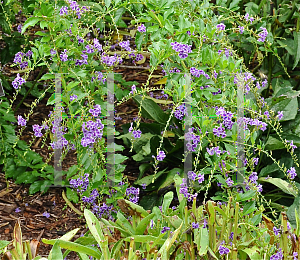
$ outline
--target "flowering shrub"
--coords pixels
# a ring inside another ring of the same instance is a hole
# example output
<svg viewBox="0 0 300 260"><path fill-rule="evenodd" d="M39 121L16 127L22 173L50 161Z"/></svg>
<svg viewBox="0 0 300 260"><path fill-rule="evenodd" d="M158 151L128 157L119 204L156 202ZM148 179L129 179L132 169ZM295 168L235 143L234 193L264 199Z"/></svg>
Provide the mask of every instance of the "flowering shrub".
<svg viewBox="0 0 300 260"><path fill-rule="evenodd" d="M116 219L129 228L129 220L117 210L117 198L127 198L134 210L148 216L136 203L142 204L139 187L129 187L127 183L123 183L126 156L108 153L122 151L125 147L108 142L114 131L112 121L117 118L111 105L120 105L132 98L140 108L136 119L123 128L123 133L115 132L115 137L123 140L134 153L133 159L142 165L139 179L134 183L147 191L162 190L175 182L182 220L187 217L183 213L187 202L192 202L201 194L205 205L209 190L215 189L214 200L228 200L231 195L238 197L246 212L265 205L272 209L261 193L264 189L263 182L271 183L297 199L298 189L295 179L299 165L294 151L300 143L294 134L284 136L280 122L296 119L298 105L296 97L300 93L287 86L281 88L280 81L272 81L271 76L264 80L250 72L238 52L241 48L232 46L234 36L257 48L256 56L262 55L261 51L274 54L281 61L271 44L275 35L266 27L265 22L249 14L235 16L236 1L214 5L208 1L164 1L160 3L151 1L136 3L117 1L107 1L103 3L67 1L61 2L54 8L51 3L34 3L35 10L20 30L23 35L30 26L38 25L45 30L35 33L40 37L33 42L29 54L18 52L15 56L14 65L21 69L32 70L39 66L45 66L49 72L38 81L46 81L49 85L45 92L54 87L55 74L61 74L62 100L60 107L56 107L63 116L58 121L53 112L41 125L33 125L34 137L42 137L45 142L48 132L53 142L53 133L59 141L50 143L49 149L63 149L65 155L71 147L77 150L79 164L70 168L61 184L69 184L74 190L67 188L67 195L77 202L79 198L99 218L108 219L104 224L116 227L112 222ZM145 84L131 83L126 85L132 88L124 94L112 94L111 73L128 58L134 63L142 63L146 58L150 58L149 78ZM214 254L225 255L231 252L233 259L237 259L237 251L230 247L226 236L226 244L216 244L214 218L207 223L211 232L204 235L197 231L195 235L199 243L200 237L209 238L210 248ZM174 239L163 245L160 253L168 250L178 235L182 224L169 220L175 229L171 230L165 223L152 233L158 236L173 233ZM16 92L12 101L13 103L29 74L19 75L11 82ZM163 79L157 82L165 87L150 87L150 80L157 69L163 67ZM279 148L286 149L290 156L287 164L272 155L272 150ZM155 208L154 224L160 225L166 206L161 204L161 210L152 204L147 209ZM25 118L18 114L18 124L23 127L17 136L20 136L30 115ZM185 229L193 223L194 230L200 229L197 217L192 222L185 220ZM288 181L276 177L264 178L267 173L280 172ZM244 157L236 152L236 145L243 145ZM53 105L56 100L54 92L46 105ZM100 244L103 253L108 257L103 238ZM107 27L115 30L115 37L108 36ZM270 85L274 86L274 97L268 97ZM153 167L153 174L144 175L149 165ZM126 29L134 43L123 36ZM142 118L151 119L153 123L141 123ZM136 234L131 229L126 231L129 237ZM288 215L294 217L294 204ZM235 232L232 243L236 244L237 229ZM159 98L153 98L156 92L160 93ZM221 239L225 231L224 221L223 226ZM269 166L263 161L269 158ZM108 171L113 168L113 177ZM254 198L256 202L249 202L250 198ZM244 179L238 180L237 173ZM124 18L129 16L127 25ZM271 162L276 168L270 169ZM165 163L169 167L161 169ZM133 227L137 219L132 219Z"/></svg>

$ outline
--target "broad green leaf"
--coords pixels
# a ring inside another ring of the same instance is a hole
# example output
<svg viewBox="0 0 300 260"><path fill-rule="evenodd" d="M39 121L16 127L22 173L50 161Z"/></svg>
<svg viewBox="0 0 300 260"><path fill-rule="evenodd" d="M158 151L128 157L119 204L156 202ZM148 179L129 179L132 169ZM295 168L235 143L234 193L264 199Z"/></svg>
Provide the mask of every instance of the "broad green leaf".
<svg viewBox="0 0 300 260"><path fill-rule="evenodd" d="M203 255L207 254L207 252L209 244L209 237L207 228L200 228L198 229L194 229L195 238L194 242L196 243L198 251L199 251L199 256L203 256Z"/></svg>
<svg viewBox="0 0 300 260"><path fill-rule="evenodd" d="M141 220L138 224L136 228L136 235L143 235L152 218L152 217L156 214L152 213L150 214L146 217Z"/></svg>
<svg viewBox="0 0 300 260"><path fill-rule="evenodd" d="M75 229L70 231L61 237L60 240L69 241L73 238L80 229L81 228L77 228Z"/></svg>
<svg viewBox="0 0 300 260"><path fill-rule="evenodd" d="M295 196L293 197L297 197L297 193L291 185L286 181L279 178L273 178L271 177L267 179L263 178L259 178L258 181L261 182L265 182L270 183L276 186L282 190L282 191L286 193Z"/></svg>
<svg viewBox="0 0 300 260"><path fill-rule="evenodd" d="M242 249L241 251L245 252L249 257L252 260L262 259L262 257L259 253L260 251L258 247L256 246L252 246L254 247Z"/></svg>
<svg viewBox="0 0 300 260"><path fill-rule="evenodd" d="M63 255L59 246L59 242L57 241L56 241L51 251L51 259L54 260L63 260Z"/></svg>
<svg viewBox="0 0 300 260"><path fill-rule="evenodd" d="M182 219L180 218L176 215L172 216L165 216L166 219L170 225L172 225L175 229L179 228L179 227L182 223Z"/></svg>
<svg viewBox="0 0 300 260"><path fill-rule="evenodd" d="M157 237L149 235L134 235L131 237L133 237L135 242L148 243L150 243L152 241L156 241L156 244L162 244L166 241L165 240L161 238L157 240ZM130 242L130 237L126 238L125 237L124 241Z"/></svg>
<svg viewBox="0 0 300 260"><path fill-rule="evenodd" d="M109 8L111 4L111 0L105 0L105 5L107 8L108 9Z"/></svg>
<svg viewBox="0 0 300 260"><path fill-rule="evenodd" d="M22 28L21 34L23 34L26 30L27 28L31 26L36 26L34 25L42 19L43 18L37 17L31 17L27 19L24 24Z"/></svg>
<svg viewBox="0 0 300 260"><path fill-rule="evenodd" d="M164 195L164 198L162 208L162 213L165 214L166 214L173 199L173 195L174 196L172 191L170 191Z"/></svg>
<svg viewBox="0 0 300 260"><path fill-rule="evenodd" d="M125 204L133 210L138 213L143 217L145 217L149 215L149 213L142 207L132 202L125 199L124 200Z"/></svg>
<svg viewBox="0 0 300 260"><path fill-rule="evenodd" d="M100 251L96 248L88 246L85 246L78 243L67 241L56 239L51 240L43 239L42 238L42 242L46 244L50 244L53 245L57 242L60 247L64 249L67 249L73 251L82 253L93 256L94 257L100 259L102 255L101 255Z"/></svg>
<svg viewBox="0 0 300 260"><path fill-rule="evenodd" d="M102 252L104 256L110 259L110 253L108 249L108 241L106 240L102 231L102 227L101 227L100 223L93 213L87 209L84 210L84 215L88 226L90 231L100 246Z"/></svg>
<svg viewBox="0 0 300 260"><path fill-rule="evenodd" d="M118 211L117 216L117 218L116 223L118 224L122 227L129 233L131 234L129 235L135 235L135 231L132 226L129 222L120 211Z"/></svg>

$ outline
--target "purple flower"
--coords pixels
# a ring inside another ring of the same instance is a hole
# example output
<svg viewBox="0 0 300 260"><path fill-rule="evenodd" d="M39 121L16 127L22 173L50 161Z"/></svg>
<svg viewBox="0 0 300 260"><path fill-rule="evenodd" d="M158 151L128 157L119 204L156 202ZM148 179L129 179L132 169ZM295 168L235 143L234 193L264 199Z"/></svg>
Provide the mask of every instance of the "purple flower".
<svg viewBox="0 0 300 260"><path fill-rule="evenodd" d="M278 116L277 114L278 120L281 120L283 116L283 111L278 111Z"/></svg>
<svg viewBox="0 0 300 260"><path fill-rule="evenodd" d="M239 33L242 34L243 34L244 30L244 27L242 26L238 26L239 28Z"/></svg>
<svg viewBox="0 0 300 260"><path fill-rule="evenodd" d="M66 48L63 53L62 51L62 54L60 54L60 57L63 62L67 61L68 59L68 55L66 54L67 50Z"/></svg>
<svg viewBox="0 0 300 260"><path fill-rule="evenodd" d="M51 55L55 55L56 53L57 52L53 49L51 49L50 52Z"/></svg>
<svg viewBox="0 0 300 260"><path fill-rule="evenodd" d="M135 138L140 138L141 137L141 133L143 133L139 130L135 130L132 132L132 136Z"/></svg>
<svg viewBox="0 0 300 260"><path fill-rule="evenodd" d="M257 172L252 172L252 173L249 177L249 182L253 183L257 183L258 175L257 177Z"/></svg>
<svg viewBox="0 0 300 260"><path fill-rule="evenodd" d="M266 28L262 27L259 28L263 31L259 34L257 35L261 38L258 39L258 42L264 42L268 34L268 32Z"/></svg>
<svg viewBox="0 0 300 260"><path fill-rule="evenodd" d="M178 106L175 111L174 114L174 115L177 119L182 120L184 115L187 115L187 109L183 103L182 105Z"/></svg>
<svg viewBox="0 0 300 260"><path fill-rule="evenodd" d="M22 58L25 54L21 52L19 52L15 54L14 63L17 63L15 64L20 63L22 62Z"/></svg>
<svg viewBox="0 0 300 260"><path fill-rule="evenodd" d="M199 174L198 177L199 178L198 181L200 185L204 180L204 174Z"/></svg>
<svg viewBox="0 0 300 260"><path fill-rule="evenodd" d="M173 50L176 50L174 51L179 52L179 57L183 59L186 59L184 58L188 57L188 53L191 53L192 51L191 49L192 45L188 45L181 43L175 42L173 43L172 41L171 45Z"/></svg>
<svg viewBox="0 0 300 260"><path fill-rule="evenodd" d="M161 232L162 234L171 229L168 227L163 227L162 231Z"/></svg>
<svg viewBox="0 0 300 260"><path fill-rule="evenodd" d="M159 161L163 161L163 160L166 156L164 151L159 151L159 152L157 156L157 160Z"/></svg>
<svg viewBox="0 0 300 260"><path fill-rule="evenodd" d="M17 213L21 212L21 210L18 206L15 210L16 214Z"/></svg>
<svg viewBox="0 0 300 260"><path fill-rule="evenodd" d="M21 33L22 31L22 24L19 24L17 28L18 32Z"/></svg>
<svg viewBox="0 0 300 260"><path fill-rule="evenodd" d="M25 79L24 79L18 75L20 74L18 72L17 76L12 83L13 87L16 89L18 89L22 84L26 82Z"/></svg>
<svg viewBox="0 0 300 260"><path fill-rule="evenodd" d="M213 130L213 134L219 137L224 138L226 137L225 129L222 127L222 123L218 128L214 128Z"/></svg>
<svg viewBox="0 0 300 260"><path fill-rule="evenodd" d="M195 180L197 176L197 174L192 171L189 171L188 174L188 178L191 180L195 181Z"/></svg>
<svg viewBox="0 0 300 260"><path fill-rule="evenodd" d="M133 203L137 204L139 199L139 188L131 187L129 188L127 188L126 191L126 196L129 197L129 201L133 202Z"/></svg>
<svg viewBox="0 0 300 260"><path fill-rule="evenodd" d="M25 121L27 120L22 117L23 116L18 115L18 125L25 126L27 122Z"/></svg>
<svg viewBox="0 0 300 260"><path fill-rule="evenodd" d="M226 181L227 185L230 187L235 183L231 180L230 176Z"/></svg>
<svg viewBox="0 0 300 260"><path fill-rule="evenodd" d="M226 24L221 23L216 26L216 28L220 31L224 31L226 26L224 25Z"/></svg>
<svg viewBox="0 0 300 260"><path fill-rule="evenodd" d="M288 176L292 179L294 179L297 175L296 171L294 167L291 167L288 171L287 169Z"/></svg>
<svg viewBox="0 0 300 260"><path fill-rule="evenodd" d="M194 222L192 224L192 228L195 229L199 228L199 224Z"/></svg>
<svg viewBox="0 0 300 260"><path fill-rule="evenodd" d="M61 16L65 14L67 15L68 13L68 7L67 6L63 6L60 10L60 14Z"/></svg>
<svg viewBox="0 0 300 260"><path fill-rule="evenodd" d="M78 98L78 96L76 95L71 95L70 98L71 103L73 100L74 100Z"/></svg>
<svg viewBox="0 0 300 260"><path fill-rule="evenodd" d="M146 189L147 184L145 183L143 183L142 186L143 189Z"/></svg>
<svg viewBox="0 0 300 260"><path fill-rule="evenodd" d="M21 63L20 66L21 69L25 69L28 65L28 63L29 62L25 61Z"/></svg>
<svg viewBox="0 0 300 260"><path fill-rule="evenodd" d="M144 24L142 24L138 27L138 31L142 33L142 32L146 32L146 28Z"/></svg>
<svg viewBox="0 0 300 260"><path fill-rule="evenodd" d="M77 36L78 44L84 43L84 39L79 37L80 36ZM95 39L94 38L94 40L95 40Z"/></svg>
<svg viewBox="0 0 300 260"><path fill-rule="evenodd" d="M26 54L26 57L30 58L33 53L30 49Z"/></svg>
<svg viewBox="0 0 300 260"><path fill-rule="evenodd" d="M136 86L134 85L132 85L131 89L130 94L134 94L136 91Z"/></svg>
<svg viewBox="0 0 300 260"><path fill-rule="evenodd" d="M144 56L141 54L137 54L136 57L136 61L139 61L143 60Z"/></svg>
<svg viewBox="0 0 300 260"><path fill-rule="evenodd" d="M221 246L219 246L219 251L220 255L227 254L229 254L230 250L228 248Z"/></svg>
<svg viewBox="0 0 300 260"><path fill-rule="evenodd" d="M44 217L49 218L50 217L50 213L44 212L43 215Z"/></svg>

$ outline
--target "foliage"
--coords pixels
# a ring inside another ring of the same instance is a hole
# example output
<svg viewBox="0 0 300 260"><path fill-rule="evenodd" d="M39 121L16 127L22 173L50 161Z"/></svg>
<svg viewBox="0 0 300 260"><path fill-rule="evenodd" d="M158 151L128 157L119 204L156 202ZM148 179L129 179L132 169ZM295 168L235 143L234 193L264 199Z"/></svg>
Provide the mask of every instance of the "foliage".
<svg viewBox="0 0 300 260"><path fill-rule="evenodd" d="M19 220L18 220L15 225L13 235L13 240L12 242L6 241L0 241L0 249L1 249L0 253L3 253L2 260L44 260L47 258L41 258L41 256L37 256L38 249L40 242L34 239L32 241L26 240L27 241L22 241L22 234Z"/></svg>

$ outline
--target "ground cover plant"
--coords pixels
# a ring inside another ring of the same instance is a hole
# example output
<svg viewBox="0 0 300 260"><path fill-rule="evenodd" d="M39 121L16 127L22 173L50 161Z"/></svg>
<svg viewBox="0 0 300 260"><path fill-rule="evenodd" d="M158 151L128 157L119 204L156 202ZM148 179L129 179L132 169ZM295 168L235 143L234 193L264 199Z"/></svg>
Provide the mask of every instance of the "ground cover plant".
<svg viewBox="0 0 300 260"><path fill-rule="evenodd" d="M9 90L13 90L14 95L10 103L4 97L0 105L2 146L1 159L6 176L20 183L30 183L30 193L46 192L51 185L57 182L53 167L48 166L52 153L46 162L29 148L37 136L52 150L63 149L62 161L71 148L77 151L77 163L61 176L61 186L66 186L66 202L72 208L72 202L81 202L79 214L83 214L90 231L82 238L69 242L78 230L74 230L57 240L42 240L54 246L47 259L63 259L71 251L76 251L81 259L112 259L211 259L239 259L260 257L266 259L296 258L299 253L299 215L298 184L295 180L299 171L299 110L299 84L288 74L298 66L300 52L285 45L292 40L298 44L299 20L296 3L286 18L275 16L286 9L286 2L270 6L263 1L258 5L254 1L246 4L241 1L166 1L126 1L83 2L69 1L34 2L27 6L28 18L18 29L20 35L24 35L33 26L39 27L35 41L27 41L25 49L14 54L14 66L18 71L10 84L2 84ZM46 92L52 93L46 105L55 105L55 109L46 120L33 126L34 136L29 145L19 139L34 108ZM112 73L117 66L129 59L136 65L151 59L147 83L127 82ZM139 108L135 121L122 126L122 131L115 131L113 121L118 119L113 110L131 98ZM39 93L28 115L17 115L10 110L19 93L25 96L39 85L43 83L47 87ZM124 174L126 157L121 152L129 146L133 160L139 165L139 176L132 187ZM294 34L275 28L279 21L284 29L295 15L297 26L291 25ZM281 193L262 195L264 184L277 186ZM150 82L158 68L162 68L163 76L153 87ZM30 71L41 68L35 82L26 82ZM235 152L241 139L245 158ZM15 122L22 127L16 136L11 122ZM270 210L273 220L263 214L265 209ZM61 80L61 95L54 89ZM122 141L122 145L110 141L112 137ZM280 220L283 232L280 237L278 227ZM237 178L237 172L242 172L242 181ZM280 213L284 204L287 213ZM286 204L282 195L291 200ZM141 191L147 193L140 200ZM248 67L255 64L252 73ZM60 248L68 249L63 255ZM2 3L6 9L10 2ZM47 135L52 142L46 143ZM288 39L281 38L285 33ZM170 209L172 201L176 204ZM148 122L141 122L146 117ZM187 166L189 158L192 163ZM277 49L284 47L286 51Z"/></svg>

